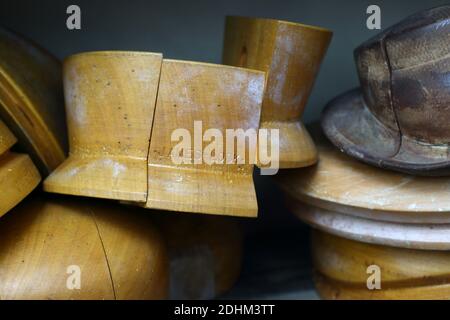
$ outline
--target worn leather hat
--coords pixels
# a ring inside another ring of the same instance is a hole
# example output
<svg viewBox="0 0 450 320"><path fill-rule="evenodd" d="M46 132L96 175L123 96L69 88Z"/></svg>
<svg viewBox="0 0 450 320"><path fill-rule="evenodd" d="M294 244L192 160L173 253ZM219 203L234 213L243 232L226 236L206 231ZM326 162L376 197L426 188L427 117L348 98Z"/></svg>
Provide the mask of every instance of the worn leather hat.
<svg viewBox="0 0 450 320"><path fill-rule="evenodd" d="M361 86L334 99L327 105L322 115L322 126L327 137L344 152L355 158L373 165L412 174L437 176L450 174L450 55L450 6L444 6L416 13L359 46L354 53Z"/></svg>

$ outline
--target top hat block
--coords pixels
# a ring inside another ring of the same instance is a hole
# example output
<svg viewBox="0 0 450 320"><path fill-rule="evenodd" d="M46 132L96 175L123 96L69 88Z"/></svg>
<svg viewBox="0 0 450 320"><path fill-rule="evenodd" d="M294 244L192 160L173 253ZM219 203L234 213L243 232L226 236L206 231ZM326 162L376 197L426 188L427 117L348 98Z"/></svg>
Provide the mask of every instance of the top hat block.
<svg viewBox="0 0 450 320"><path fill-rule="evenodd" d="M412 174L437 176L450 174L450 124L450 84L448 80L450 67L450 6L444 6L421 12L409 17L366 42L355 50L355 58L361 85L360 89L350 91L336 98L327 105L322 115L322 126L328 138L344 152L357 159L376 166Z"/></svg>
<svg viewBox="0 0 450 320"><path fill-rule="evenodd" d="M450 250L450 224L418 224L404 223L381 221L353 216L309 205L291 198L287 202L288 208L303 221L310 225L314 228L340 237L362 242L403 248L427 250Z"/></svg>
<svg viewBox="0 0 450 320"><path fill-rule="evenodd" d="M0 220L1 245L0 250L0 299L7 299L136 299L162 299L167 297L168 289L168 264L166 246L163 239L148 216L135 212L134 208L126 208L103 200L56 198L48 196L31 196Z"/></svg>
<svg viewBox="0 0 450 320"><path fill-rule="evenodd" d="M69 158L52 173L44 182L44 190L59 193L130 201L145 202L147 193L147 158L162 60L162 54L138 52L106 51L82 53L72 56L64 61L64 89L69 137Z"/></svg>
<svg viewBox="0 0 450 320"><path fill-rule="evenodd" d="M322 61L332 37L332 32L326 29L289 22L269 19L239 17L229 16L226 20L223 60L225 64L265 71L268 75L261 116L261 128L274 129L279 129L279 162L280 168L289 168L302 167L314 164L317 160L317 152L310 136L300 120Z"/></svg>
<svg viewBox="0 0 450 320"><path fill-rule="evenodd" d="M0 115L18 139L20 144L32 158L40 170L42 174L47 175L66 158L67 144L61 77L61 65L58 60L29 40L25 39L6 29L0 27Z"/></svg>
<svg viewBox="0 0 450 320"><path fill-rule="evenodd" d="M0 119L0 217L9 211L37 187L41 179L39 172L27 154L19 154L8 151L14 144L17 141L15 137L2 121Z"/></svg>
<svg viewBox="0 0 450 320"><path fill-rule="evenodd" d="M277 175L277 180L281 188L294 198L306 203L325 209L376 220L411 223L450 223L450 198L448 194L450 183L450 177L420 177L379 169L355 160L342 153L323 138L318 135L316 140L319 152L319 162L316 166Z"/></svg>
<svg viewBox="0 0 450 320"><path fill-rule="evenodd" d="M450 295L450 284L449 280L450 266L450 253L446 251L417 250L389 247L359 242L338 237L317 231L312 235L312 259L316 273L315 280L317 291L322 298L329 299L375 299L379 300L394 299L416 299L420 300L429 299L448 299ZM369 289L367 284L374 284L376 268L379 267L380 283L380 288Z"/></svg>
<svg viewBox="0 0 450 320"><path fill-rule="evenodd" d="M184 215L163 213L155 216L155 221L160 228L168 246L170 262L169 272L170 276L169 295L171 299L211 299L226 293L235 283L240 273L243 253L243 235L239 224L234 218L226 217L199 215Z"/></svg>
<svg viewBox="0 0 450 320"><path fill-rule="evenodd" d="M193 62L170 60L163 59L162 67L148 160L148 195L146 207L151 208L184 212L245 216L257 216L256 196L252 177L253 167L247 155L256 154L256 146L250 144L246 151L245 159L234 150L227 150L226 143L234 141L226 141L226 129L234 130L239 129L245 130L252 129L257 132L259 127L261 106L264 90L265 76L263 72L227 66ZM209 129L214 129L223 137L213 136L203 140L203 134ZM212 144L223 144L222 152L216 148L214 153L207 147ZM195 130L195 121L201 121L201 128ZM176 129L184 131L184 137L180 136ZM176 148L181 144L185 146L184 150ZM177 164L183 158L185 163ZM211 165L205 160L214 161ZM203 155L210 155L209 159Z"/></svg>

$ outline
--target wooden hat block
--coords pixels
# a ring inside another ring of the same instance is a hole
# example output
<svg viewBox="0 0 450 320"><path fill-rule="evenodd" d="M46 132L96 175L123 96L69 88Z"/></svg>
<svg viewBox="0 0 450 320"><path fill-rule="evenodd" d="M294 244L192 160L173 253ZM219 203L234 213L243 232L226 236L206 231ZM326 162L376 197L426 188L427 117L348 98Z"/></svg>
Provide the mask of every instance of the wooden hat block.
<svg viewBox="0 0 450 320"><path fill-rule="evenodd" d="M69 158L52 173L44 182L44 190L49 192L130 201L145 202L147 194L147 157L162 59L162 54L138 52L106 51L82 53L70 57L64 61L64 86L70 147Z"/></svg>
<svg viewBox="0 0 450 320"><path fill-rule="evenodd" d="M0 232L2 236L0 242L0 299L162 299L167 297L168 287L168 264L166 248L162 237L147 216L135 212L134 208L127 208L102 200L69 199L64 197L57 198L35 196L29 198L0 220ZM73 266L79 267L80 283L79 289L69 286L77 283L69 277L75 275Z"/></svg>
<svg viewBox="0 0 450 320"><path fill-rule="evenodd" d="M193 62L170 60L163 59L161 75L148 160L148 195L146 207L150 208L186 212L255 217L257 213L257 204L252 175L254 165L246 159L244 164L231 164L223 159L229 157L236 159L237 155L236 150L227 150L224 142L223 153L211 153L214 164L207 164L203 158L205 148L212 142L199 141L200 150L196 149L194 139L201 139L205 131L212 128L219 130L225 141L226 129L254 129L257 133L259 126L261 105L264 89L265 76L263 72L227 66ZM185 163L175 164L172 156L173 150L182 141L187 142L187 148L175 155L187 158ZM189 135L183 139L172 141L172 136L176 129L185 129ZM201 121L202 131L196 138L194 130L195 121ZM256 154L256 147L251 147L248 154Z"/></svg>
<svg viewBox="0 0 450 320"><path fill-rule="evenodd" d="M338 237L315 230L312 237L312 252L313 262L316 273L315 281L320 297L328 299L448 299L450 295L450 283L449 279L450 267L450 253L446 251L431 251L397 248L363 243ZM380 267L381 289L369 290L367 286L368 279L372 273L367 273L367 268L372 265Z"/></svg>
<svg viewBox="0 0 450 320"><path fill-rule="evenodd" d="M319 153L319 161L317 165L309 168L291 171L277 175L277 180L279 184L291 197L314 206L332 211L380 221L433 224L438 223L450 223L450 199L449 195L450 177L421 177L384 170L359 162L346 155L318 136L317 142Z"/></svg>
<svg viewBox="0 0 450 320"><path fill-rule="evenodd" d="M67 141L61 78L61 65L59 61L37 45L0 26L0 115L19 140L19 145L31 156L43 175L47 175L65 159L67 150Z"/></svg>
<svg viewBox="0 0 450 320"><path fill-rule="evenodd" d="M308 166L317 162L317 152L312 139L300 120L322 61L332 37L332 32L321 28L283 21L268 19L239 17L229 16L226 21L223 60L225 64L265 71L268 75L261 116L261 128L274 129L279 129L279 146L280 168L294 168Z"/></svg>
<svg viewBox="0 0 450 320"><path fill-rule="evenodd" d="M168 245L170 260L170 299L210 299L222 295L232 288L240 274L243 254L243 234L238 222L232 218L226 217L199 215L184 215L161 213L155 217L157 223L160 227Z"/></svg>
<svg viewBox="0 0 450 320"><path fill-rule="evenodd" d="M410 249L433 250L450 250L450 224L417 224L380 221L344 214L334 211L324 209L306 204L291 198L287 202L287 207L304 222L321 231L335 235L344 238L362 242Z"/></svg>
<svg viewBox="0 0 450 320"><path fill-rule="evenodd" d="M17 141L15 137L2 121L0 119L0 217L2 216L15 206L37 187L41 179L40 174L28 155L10 152L9 150L15 143Z"/></svg>

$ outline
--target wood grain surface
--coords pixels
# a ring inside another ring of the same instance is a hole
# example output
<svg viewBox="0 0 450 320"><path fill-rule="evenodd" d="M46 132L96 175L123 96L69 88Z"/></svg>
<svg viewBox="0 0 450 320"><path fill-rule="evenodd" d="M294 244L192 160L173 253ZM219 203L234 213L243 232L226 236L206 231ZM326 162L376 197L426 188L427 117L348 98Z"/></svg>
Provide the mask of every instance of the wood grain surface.
<svg viewBox="0 0 450 320"><path fill-rule="evenodd" d="M36 188L41 180L40 174L28 155L10 152L9 150L17 140L11 132L0 119L0 217L7 213L11 209L21 201Z"/></svg>
<svg viewBox="0 0 450 320"><path fill-rule="evenodd" d="M0 114L18 139L20 144L38 166L42 174L46 175L54 169L65 159L67 151L67 139L61 77L61 65L58 60L32 42L4 28L0 28Z"/></svg>
<svg viewBox="0 0 450 320"><path fill-rule="evenodd" d="M29 198L0 220L0 232L2 236L0 242L0 299L161 299L167 297L168 287L168 265L166 247L162 238L147 216L137 213L131 208L122 207L102 200L84 200L61 197L55 198L37 195ZM68 267L76 264L80 269L80 289L69 289L67 283L69 276Z"/></svg>
<svg viewBox="0 0 450 320"><path fill-rule="evenodd" d="M316 282L317 289L322 297L328 299L450 299L450 256L449 252L403 249L362 243L330 235L316 230L312 237L312 253L314 266L317 273ZM379 265L381 278L381 289L368 290L367 285L367 279L371 274L367 272L367 268L372 265Z"/></svg>
<svg viewBox="0 0 450 320"><path fill-rule="evenodd" d="M227 66L164 59L162 68L148 161L148 195L146 207L150 208L186 212L256 217L257 213L256 196L252 178L253 166L248 160L248 155L256 152L256 146L247 148L246 159L235 150L227 150L225 140L222 153L213 154L211 158L216 162L211 165L203 161L204 149L210 142L200 141L201 150L194 149L194 121L202 121L203 132L211 128L218 129L225 138L227 129L253 129L257 131L259 127L261 106L264 90L265 77L263 72ZM179 140L171 141L172 133L177 129L186 129L190 133L192 149L183 155L189 163L175 164L171 156L173 148L178 144ZM228 157L237 161L239 155L244 164L227 164Z"/></svg>
<svg viewBox="0 0 450 320"><path fill-rule="evenodd" d="M64 86L69 134L70 157L44 181L44 190L59 193L122 200L135 201L145 203L147 196L147 156L148 152L162 59L162 54L138 52L112 51L80 53L67 58L64 63Z"/></svg>
<svg viewBox="0 0 450 320"><path fill-rule="evenodd" d="M332 32L322 28L278 20L229 16L226 20L223 61L226 64L259 70L267 72L267 83L261 116L261 128L280 129L280 168L286 168L301 167L311 165L317 161L317 153L310 137L300 120L320 66L332 36Z"/></svg>
<svg viewBox="0 0 450 320"><path fill-rule="evenodd" d="M291 196L302 201L321 208L371 219L396 222L417 223L450 223L450 199L448 195L450 181L449 177L418 177L376 168L357 161L345 155L329 143L318 138L319 161L317 165L303 170L291 170L280 174L277 179L281 187Z"/></svg>

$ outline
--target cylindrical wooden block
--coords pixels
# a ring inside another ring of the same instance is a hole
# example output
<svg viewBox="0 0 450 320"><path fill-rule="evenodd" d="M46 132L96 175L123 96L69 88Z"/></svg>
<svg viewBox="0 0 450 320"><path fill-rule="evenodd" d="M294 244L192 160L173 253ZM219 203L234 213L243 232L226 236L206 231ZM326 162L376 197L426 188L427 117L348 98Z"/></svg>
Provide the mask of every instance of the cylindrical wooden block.
<svg viewBox="0 0 450 320"><path fill-rule="evenodd" d="M45 180L44 189L50 192L130 201L145 202L147 198L147 158L162 60L162 54L138 52L107 51L103 52L90 52L74 55L64 60L64 90L66 105L70 152L69 158Z"/></svg>
<svg viewBox="0 0 450 320"><path fill-rule="evenodd" d="M274 129L279 129L279 136L280 168L291 168L307 166L313 164L317 161L317 152L313 142L300 120L307 102L320 66L332 36L332 32L322 28L284 21L258 18L232 17L227 17L226 22L223 60L225 64L250 68L267 72L267 82L261 117L261 128Z"/></svg>
<svg viewBox="0 0 450 320"><path fill-rule="evenodd" d="M148 195L146 207L150 208L186 212L241 216L257 216L257 203L252 174L254 166L248 155L256 155L256 144L247 144L246 153L240 154L236 147L230 150L226 143L233 142L235 147L238 143L227 137L227 130L252 130L256 134L259 127L261 106L264 90L265 76L263 72L221 65L163 59L161 75L148 159ZM185 163L176 163L172 154L175 147L181 143L186 147L177 155L181 159L186 159ZM223 145L222 152L217 147L215 152L207 153L207 147L213 142ZM208 129L213 129L217 135L205 139L204 135ZM184 136L180 137L175 130L183 130ZM239 139L246 138L243 134L238 135Z"/></svg>

